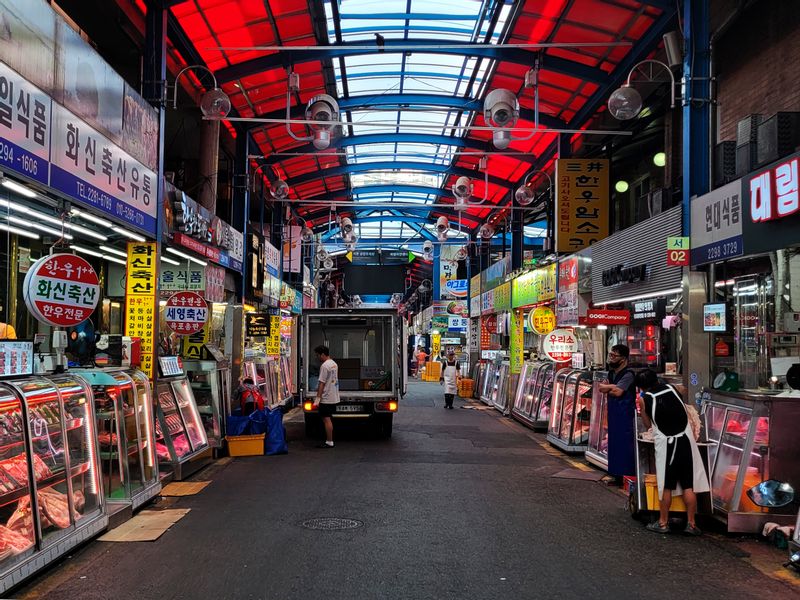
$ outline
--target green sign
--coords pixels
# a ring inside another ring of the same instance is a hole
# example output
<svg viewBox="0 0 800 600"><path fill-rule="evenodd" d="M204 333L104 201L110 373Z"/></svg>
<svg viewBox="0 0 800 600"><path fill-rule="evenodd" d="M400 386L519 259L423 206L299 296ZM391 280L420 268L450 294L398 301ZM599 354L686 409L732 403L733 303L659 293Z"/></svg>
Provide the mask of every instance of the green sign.
<svg viewBox="0 0 800 600"><path fill-rule="evenodd" d="M493 305L495 314L511 310L511 286L510 281L499 286L494 289Z"/></svg>

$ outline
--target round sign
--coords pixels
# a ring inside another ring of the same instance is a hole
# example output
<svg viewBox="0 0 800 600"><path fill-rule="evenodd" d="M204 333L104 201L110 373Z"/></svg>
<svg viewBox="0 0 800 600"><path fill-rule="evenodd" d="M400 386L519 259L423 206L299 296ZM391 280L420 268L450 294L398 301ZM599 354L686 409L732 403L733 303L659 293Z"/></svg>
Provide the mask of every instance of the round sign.
<svg viewBox="0 0 800 600"><path fill-rule="evenodd" d="M167 301L165 307L165 320L168 327L178 335L190 335L201 331L208 319L209 314L208 305L201 295L195 292L183 291L173 294Z"/></svg>
<svg viewBox="0 0 800 600"><path fill-rule="evenodd" d="M572 354L578 351L577 340L573 332L567 329L557 329L546 335L543 341L543 351L547 357L556 362L569 362L572 358Z"/></svg>
<svg viewBox="0 0 800 600"><path fill-rule="evenodd" d="M547 335L555 329L556 325L556 316L554 312L550 307L542 306L530 311L528 315L528 325L533 332L540 335Z"/></svg>
<svg viewBox="0 0 800 600"><path fill-rule="evenodd" d="M23 298L28 309L37 320L54 327L72 327L84 322L92 315L98 303L100 294L98 276L91 264L81 257L71 254L54 254L37 260L31 267L25 277L23 285Z"/></svg>

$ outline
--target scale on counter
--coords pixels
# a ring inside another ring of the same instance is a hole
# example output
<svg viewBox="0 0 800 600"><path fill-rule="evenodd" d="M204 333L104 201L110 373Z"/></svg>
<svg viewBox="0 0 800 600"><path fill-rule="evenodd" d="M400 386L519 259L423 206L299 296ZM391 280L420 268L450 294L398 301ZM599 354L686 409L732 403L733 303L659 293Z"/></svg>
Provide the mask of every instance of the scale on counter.
<svg viewBox="0 0 800 600"><path fill-rule="evenodd" d="M184 375L182 359L178 356L164 356L158 357L159 365L159 369L161 376L166 377L179 376Z"/></svg>

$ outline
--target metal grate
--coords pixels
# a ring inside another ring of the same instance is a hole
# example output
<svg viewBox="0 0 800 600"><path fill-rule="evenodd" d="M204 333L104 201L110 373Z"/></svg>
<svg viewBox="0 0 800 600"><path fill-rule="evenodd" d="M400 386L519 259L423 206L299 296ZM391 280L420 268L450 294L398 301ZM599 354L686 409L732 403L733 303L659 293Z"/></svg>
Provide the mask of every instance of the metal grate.
<svg viewBox="0 0 800 600"><path fill-rule="evenodd" d="M328 531L352 529L362 527L364 523L361 521L353 519L339 518L315 518L301 522L300 525L305 528L315 530Z"/></svg>

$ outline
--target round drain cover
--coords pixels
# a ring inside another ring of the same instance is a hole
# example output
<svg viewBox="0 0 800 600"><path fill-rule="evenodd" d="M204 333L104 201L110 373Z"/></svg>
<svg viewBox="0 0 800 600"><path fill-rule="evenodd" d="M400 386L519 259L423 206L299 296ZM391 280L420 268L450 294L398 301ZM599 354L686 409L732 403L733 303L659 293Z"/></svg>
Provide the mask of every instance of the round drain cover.
<svg viewBox="0 0 800 600"><path fill-rule="evenodd" d="M301 522L301 526L313 530L322 530L327 531L353 529L363 526L363 522L358 520L343 518L315 518Z"/></svg>

